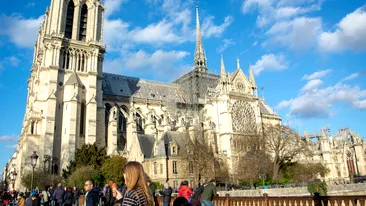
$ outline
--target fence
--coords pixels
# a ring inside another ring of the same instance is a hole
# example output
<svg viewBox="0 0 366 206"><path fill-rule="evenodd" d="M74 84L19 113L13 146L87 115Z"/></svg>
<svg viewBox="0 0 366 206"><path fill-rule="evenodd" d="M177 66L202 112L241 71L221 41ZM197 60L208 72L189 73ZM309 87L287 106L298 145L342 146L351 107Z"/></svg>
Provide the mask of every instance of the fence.
<svg viewBox="0 0 366 206"><path fill-rule="evenodd" d="M265 194L261 197L230 197L228 194L224 197L215 197L213 201L215 206L365 206L366 200L366 196L306 196L290 197L280 196L282 197L269 196ZM158 206L162 206L162 198L158 196ZM169 205L173 206L173 202L176 197L172 197L171 204Z"/></svg>

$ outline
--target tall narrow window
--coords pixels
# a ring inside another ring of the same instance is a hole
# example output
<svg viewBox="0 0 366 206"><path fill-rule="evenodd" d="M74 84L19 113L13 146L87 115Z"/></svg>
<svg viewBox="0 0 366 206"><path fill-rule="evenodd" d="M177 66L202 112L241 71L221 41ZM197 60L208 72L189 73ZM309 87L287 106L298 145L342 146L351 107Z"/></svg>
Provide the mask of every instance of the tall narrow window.
<svg viewBox="0 0 366 206"><path fill-rule="evenodd" d="M124 113L120 112L119 113L118 128L120 132L126 132L126 130L127 124L126 119L123 114Z"/></svg>
<svg viewBox="0 0 366 206"><path fill-rule="evenodd" d="M142 118L139 113L136 113L136 125L137 133L142 134L144 133L143 127L143 123Z"/></svg>
<svg viewBox="0 0 366 206"><path fill-rule="evenodd" d="M173 170L173 174L178 174L177 167L177 161L173 161L172 164L173 162L173 168L172 166Z"/></svg>
<svg viewBox="0 0 366 206"><path fill-rule="evenodd" d="M157 164L158 163L154 162L154 169L153 167L154 171L155 176L157 173Z"/></svg>
<svg viewBox="0 0 366 206"><path fill-rule="evenodd" d="M81 41L86 41L87 25L88 9L85 3L82 7L81 11L80 22L79 39Z"/></svg>
<svg viewBox="0 0 366 206"><path fill-rule="evenodd" d="M102 28L103 18L103 14L102 16L103 10L101 6L99 6L98 9L98 19L97 34L97 40L100 41L101 39Z"/></svg>
<svg viewBox="0 0 366 206"><path fill-rule="evenodd" d="M160 174L163 174L163 164L160 164Z"/></svg>
<svg viewBox="0 0 366 206"><path fill-rule="evenodd" d="M81 104L80 117L80 136L85 135L85 122L86 116L85 107L85 103L83 103Z"/></svg>
<svg viewBox="0 0 366 206"><path fill-rule="evenodd" d="M67 38L71 39L72 37L73 24L74 12L74 5L73 1L70 1L68 5L66 18L65 33L65 38Z"/></svg>

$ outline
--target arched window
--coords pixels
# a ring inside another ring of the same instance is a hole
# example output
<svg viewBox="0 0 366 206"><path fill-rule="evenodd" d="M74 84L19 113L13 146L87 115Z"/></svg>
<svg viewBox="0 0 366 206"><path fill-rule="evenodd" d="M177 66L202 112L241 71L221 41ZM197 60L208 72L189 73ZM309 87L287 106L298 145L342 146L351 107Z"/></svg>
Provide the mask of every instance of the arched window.
<svg viewBox="0 0 366 206"><path fill-rule="evenodd" d="M121 111L120 113L119 111L118 129L120 132L125 132L126 130L127 124L126 119Z"/></svg>
<svg viewBox="0 0 366 206"><path fill-rule="evenodd" d="M82 41L86 41L87 27L88 8L87 7L85 3L82 7L81 11L80 22L79 39L77 40Z"/></svg>
<svg viewBox="0 0 366 206"><path fill-rule="evenodd" d="M136 113L136 125L137 133L144 133L143 126L143 122L142 118L139 113Z"/></svg>
<svg viewBox="0 0 366 206"><path fill-rule="evenodd" d="M74 4L72 0L70 0L69 4L68 5L66 18L65 33L65 38L71 39L72 37L73 24L74 14Z"/></svg>

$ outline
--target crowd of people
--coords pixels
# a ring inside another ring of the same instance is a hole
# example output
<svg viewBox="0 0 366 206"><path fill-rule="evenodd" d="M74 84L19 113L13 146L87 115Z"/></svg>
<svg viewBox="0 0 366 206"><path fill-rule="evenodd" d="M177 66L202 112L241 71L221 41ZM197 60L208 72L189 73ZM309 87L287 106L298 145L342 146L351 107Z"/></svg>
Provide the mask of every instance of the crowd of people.
<svg viewBox="0 0 366 206"><path fill-rule="evenodd" d="M155 184L151 180L144 171L143 167L139 162L131 161L126 164L123 169L124 175L124 185L121 186L111 179L102 189L94 183L92 179L85 181L83 189L75 187L63 187L60 182L54 191L51 186L41 191L37 188L30 193L25 193L13 191L9 192L5 191L0 195L1 200L0 205L16 206L154 206L159 205L157 196L161 196L164 206L169 206L173 203L173 206L213 206L212 200L216 193L216 183L213 179L193 192L189 186L188 181L182 181L180 186L177 191L177 196L172 203L173 190L168 183L165 183L163 188L156 193L157 189Z"/></svg>

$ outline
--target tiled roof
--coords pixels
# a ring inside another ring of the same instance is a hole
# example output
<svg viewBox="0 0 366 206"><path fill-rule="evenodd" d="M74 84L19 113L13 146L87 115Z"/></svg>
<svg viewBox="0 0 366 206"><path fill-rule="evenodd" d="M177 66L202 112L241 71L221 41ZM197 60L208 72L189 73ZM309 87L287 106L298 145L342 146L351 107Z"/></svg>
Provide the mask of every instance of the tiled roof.
<svg viewBox="0 0 366 206"><path fill-rule="evenodd" d="M103 94L110 95L128 97L144 98L148 99L159 100L170 102L180 102L184 103L185 99L181 96L183 95L179 92L180 88L179 85L171 83L165 83L152 81L131 77L106 73L103 73Z"/></svg>

